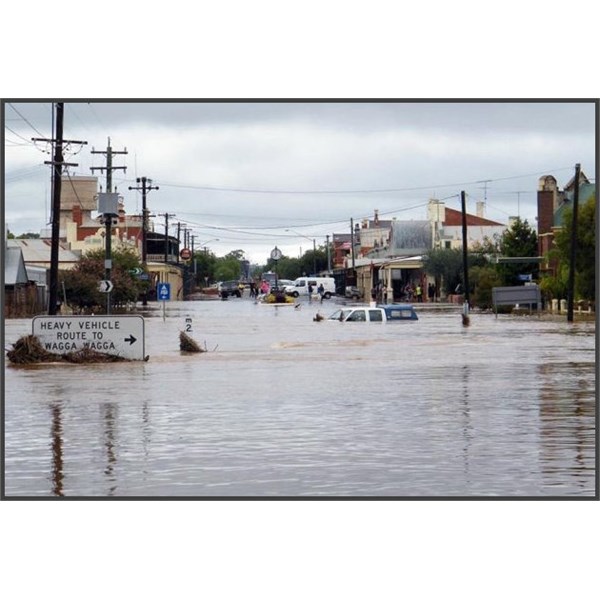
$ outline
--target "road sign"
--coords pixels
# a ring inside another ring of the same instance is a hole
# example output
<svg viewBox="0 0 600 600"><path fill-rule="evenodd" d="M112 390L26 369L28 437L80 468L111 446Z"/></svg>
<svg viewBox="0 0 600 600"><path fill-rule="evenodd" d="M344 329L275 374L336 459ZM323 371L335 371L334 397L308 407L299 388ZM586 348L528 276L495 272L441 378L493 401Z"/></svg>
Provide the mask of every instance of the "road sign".
<svg viewBox="0 0 600 600"><path fill-rule="evenodd" d="M170 300L170 283L157 283L157 299L163 301Z"/></svg>
<svg viewBox="0 0 600 600"><path fill-rule="evenodd" d="M129 270L128 272L131 274L135 276L138 276L142 274L143 273L143 269L139 267L135 267L135 268Z"/></svg>
<svg viewBox="0 0 600 600"><path fill-rule="evenodd" d="M188 248L183 248L180 252L180 258L187 260L191 258L192 254L191 250Z"/></svg>
<svg viewBox="0 0 600 600"><path fill-rule="evenodd" d="M86 348L108 354L121 356L133 360L141 360L145 359L144 318L138 315L114 316L39 316L33 318L32 329L33 335L37 337L45 350L52 353L59 354L76 351Z"/></svg>
<svg viewBox="0 0 600 600"><path fill-rule="evenodd" d="M99 291L105 293L110 293L114 287L111 281L107 280L101 280L98 287Z"/></svg>

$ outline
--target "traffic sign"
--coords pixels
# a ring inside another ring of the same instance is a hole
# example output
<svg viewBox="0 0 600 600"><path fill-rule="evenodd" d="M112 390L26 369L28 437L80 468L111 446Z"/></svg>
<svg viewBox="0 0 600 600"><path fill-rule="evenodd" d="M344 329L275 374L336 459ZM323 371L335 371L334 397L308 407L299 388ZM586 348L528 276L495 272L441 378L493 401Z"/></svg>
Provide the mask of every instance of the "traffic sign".
<svg viewBox="0 0 600 600"><path fill-rule="evenodd" d="M109 280L101 280L98 287L99 291L105 293L110 293L114 287L111 281Z"/></svg>
<svg viewBox="0 0 600 600"><path fill-rule="evenodd" d="M85 348L134 360L145 360L144 318L140 315L110 316L38 316L33 318L32 327L32 334L38 338L44 349L51 353L60 354L81 350Z"/></svg>
<svg viewBox="0 0 600 600"><path fill-rule="evenodd" d="M135 276L138 276L142 274L143 273L143 269L139 267L135 267L135 268L129 270L128 272L131 274Z"/></svg>
<svg viewBox="0 0 600 600"><path fill-rule="evenodd" d="M170 283L161 282L157 284L157 296L158 300L166 301L170 299Z"/></svg>
<svg viewBox="0 0 600 600"><path fill-rule="evenodd" d="M188 248L183 248L180 252L180 256L182 259L187 260L191 258L192 254L191 250Z"/></svg>

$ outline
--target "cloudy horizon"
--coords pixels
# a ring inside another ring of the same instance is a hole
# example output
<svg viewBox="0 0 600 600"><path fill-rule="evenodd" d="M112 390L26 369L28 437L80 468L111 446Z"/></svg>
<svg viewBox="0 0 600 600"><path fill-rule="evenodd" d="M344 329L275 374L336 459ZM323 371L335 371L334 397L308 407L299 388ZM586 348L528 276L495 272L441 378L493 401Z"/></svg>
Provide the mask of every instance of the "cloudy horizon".
<svg viewBox="0 0 600 600"><path fill-rule="evenodd" d="M327 235L350 232L350 219L357 223L379 211L380 217L414 221L426 218L426 205L430 198L444 199L449 207L460 209L460 191L467 191L468 212L475 212L475 201L485 201L485 217L503 223L517 214L535 227L537 182L542 175L554 175L562 188L572 177L577 162L588 178L595 181L595 103L591 101L537 102L406 101L232 102L140 102L124 100L120 102L86 101L65 102L64 139L87 141L87 145L70 147L64 159L80 166L69 168L69 175L91 175L91 167L105 166L105 155L91 153L106 150L109 137L112 149L128 153L114 156L113 163L128 169L113 172L113 182L124 199L127 214L141 213L141 193L127 190L143 175L161 188L148 194L148 208L156 215L167 212L175 215L169 222L191 228L199 246L205 243L219 256L241 248L252 262L264 263L274 245L291 257L324 243ZM19 102L8 100L3 103L5 122L5 225L16 234L45 230L50 218L51 191L48 144L31 142L32 137L52 138L52 102ZM164 232L164 220L154 217L155 231ZM100 186L106 176L97 171Z"/></svg>

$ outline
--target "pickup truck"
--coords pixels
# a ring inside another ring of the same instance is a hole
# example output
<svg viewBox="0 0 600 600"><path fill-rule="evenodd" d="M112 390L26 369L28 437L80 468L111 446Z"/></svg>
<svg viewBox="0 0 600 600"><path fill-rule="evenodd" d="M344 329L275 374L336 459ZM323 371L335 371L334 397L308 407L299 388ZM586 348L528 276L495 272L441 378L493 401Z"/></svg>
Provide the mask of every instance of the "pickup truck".
<svg viewBox="0 0 600 600"><path fill-rule="evenodd" d="M378 322L401 321L409 320L410 321L419 320L412 304L389 304L372 306L370 305L347 307L339 309L329 316L328 321L353 322Z"/></svg>

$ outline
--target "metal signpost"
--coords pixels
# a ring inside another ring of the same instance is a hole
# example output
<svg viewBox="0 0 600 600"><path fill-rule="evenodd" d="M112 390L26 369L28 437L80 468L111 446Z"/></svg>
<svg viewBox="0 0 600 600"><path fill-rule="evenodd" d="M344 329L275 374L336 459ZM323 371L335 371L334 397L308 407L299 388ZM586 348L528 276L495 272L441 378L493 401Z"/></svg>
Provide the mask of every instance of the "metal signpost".
<svg viewBox="0 0 600 600"><path fill-rule="evenodd" d="M166 301L171 300L170 283L162 282L157 284L157 299L163 301L163 322L166 318Z"/></svg>
<svg viewBox="0 0 600 600"><path fill-rule="evenodd" d="M32 327L32 334L37 337L45 350L52 353L63 354L88 348L96 351L119 356L133 360L145 360L145 330L143 317L139 315L115 316L110 316L38 316L33 318Z"/></svg>

